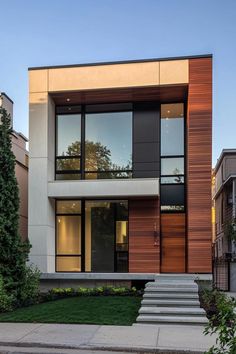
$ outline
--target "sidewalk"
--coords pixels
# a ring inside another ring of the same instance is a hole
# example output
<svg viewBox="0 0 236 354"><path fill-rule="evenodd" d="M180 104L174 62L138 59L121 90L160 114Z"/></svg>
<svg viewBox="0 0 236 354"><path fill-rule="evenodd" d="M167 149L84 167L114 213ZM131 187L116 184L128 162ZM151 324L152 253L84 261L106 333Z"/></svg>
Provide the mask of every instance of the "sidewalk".
<svg viewBox="0 0 236 354"><path fill-rule="evenodd" d="M76 349L119 350L152 353L150 352L160 353L176 353L180 354L185 353L197 354L202 353L215 343L213 337L203 335L203 327L199 326L181 326L165 325L157 326L149 325L115 326L81 325L55 324L40 324L18 323L0 323L0 347L11 346L50 348ZM0 353L4 352L1 347Z"/></svg>

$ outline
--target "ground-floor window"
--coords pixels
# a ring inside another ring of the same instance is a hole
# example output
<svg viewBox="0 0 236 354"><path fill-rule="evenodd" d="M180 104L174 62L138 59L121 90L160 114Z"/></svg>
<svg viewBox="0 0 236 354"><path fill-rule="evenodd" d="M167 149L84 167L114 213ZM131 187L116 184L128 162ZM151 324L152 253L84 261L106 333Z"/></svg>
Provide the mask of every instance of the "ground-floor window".
<svg viewBox="0 0 236 354"><path fill-rule="evenodd" d="M56 205L56 271L61 272L128 272L128 201L122 200L57 200Z"/></svg>

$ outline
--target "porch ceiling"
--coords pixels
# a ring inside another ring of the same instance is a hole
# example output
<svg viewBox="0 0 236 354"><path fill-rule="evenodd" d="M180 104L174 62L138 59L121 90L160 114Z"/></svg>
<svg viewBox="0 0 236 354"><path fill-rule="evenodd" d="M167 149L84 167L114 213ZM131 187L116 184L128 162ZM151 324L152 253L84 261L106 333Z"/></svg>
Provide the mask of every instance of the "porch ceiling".
<svg viewBox="0 0 236 354"><path fill-rule="evenodd" d="M182 84L180 85L175 85L155 86L143 87L129 88L109 89L89 90L79 91L73 91L55 92L50 94L54 101L56 105L67 105L69 106L75 104L103 103L146 101L174 102L183 101L187 100L188 84Z"/></svg>

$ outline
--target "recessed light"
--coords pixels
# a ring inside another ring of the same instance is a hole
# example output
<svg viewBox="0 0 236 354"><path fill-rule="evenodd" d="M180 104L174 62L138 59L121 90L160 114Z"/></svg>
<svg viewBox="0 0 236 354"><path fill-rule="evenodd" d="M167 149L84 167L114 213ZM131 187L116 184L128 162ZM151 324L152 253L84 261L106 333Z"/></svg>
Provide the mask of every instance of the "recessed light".
<svg viewBox="0 0 236 354"><path fill-rule="evenodd" d="M70 98L67 98L66 101L69 102L70 102Z"/></svg>

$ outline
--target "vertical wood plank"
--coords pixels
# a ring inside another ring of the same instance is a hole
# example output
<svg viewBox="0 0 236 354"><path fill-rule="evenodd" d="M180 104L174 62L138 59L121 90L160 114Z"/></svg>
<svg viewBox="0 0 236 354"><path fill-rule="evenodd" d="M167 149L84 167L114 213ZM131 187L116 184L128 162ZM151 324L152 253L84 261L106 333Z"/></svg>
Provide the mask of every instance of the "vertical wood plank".
<svg viewBox="0 0 236 354"><path fill-rule="evenodd" d="M168 273L185 273L185 213L162 213L161 216L161 272Z"/></svg>
<svg viewBox="0 0 236 354"><path fill-rule="evenodd" d="M134 200L129 200L129 272L138 273L155 273L160 272L160 228L159 205L159 199L136 199ZM156 236L154 238L155 226L156 224Z"/></svg>
<svg viewBox="0 0 236 354"><path fill-rule="evenodd" d="M212 58L203 58L199 59L189 59L189 84L188 103L187 126L187 206L188 220L187 224L188 232L187 244L188 252L188 272L208 273L212 271L211 261L211 171L212 149Z"/></svg>

